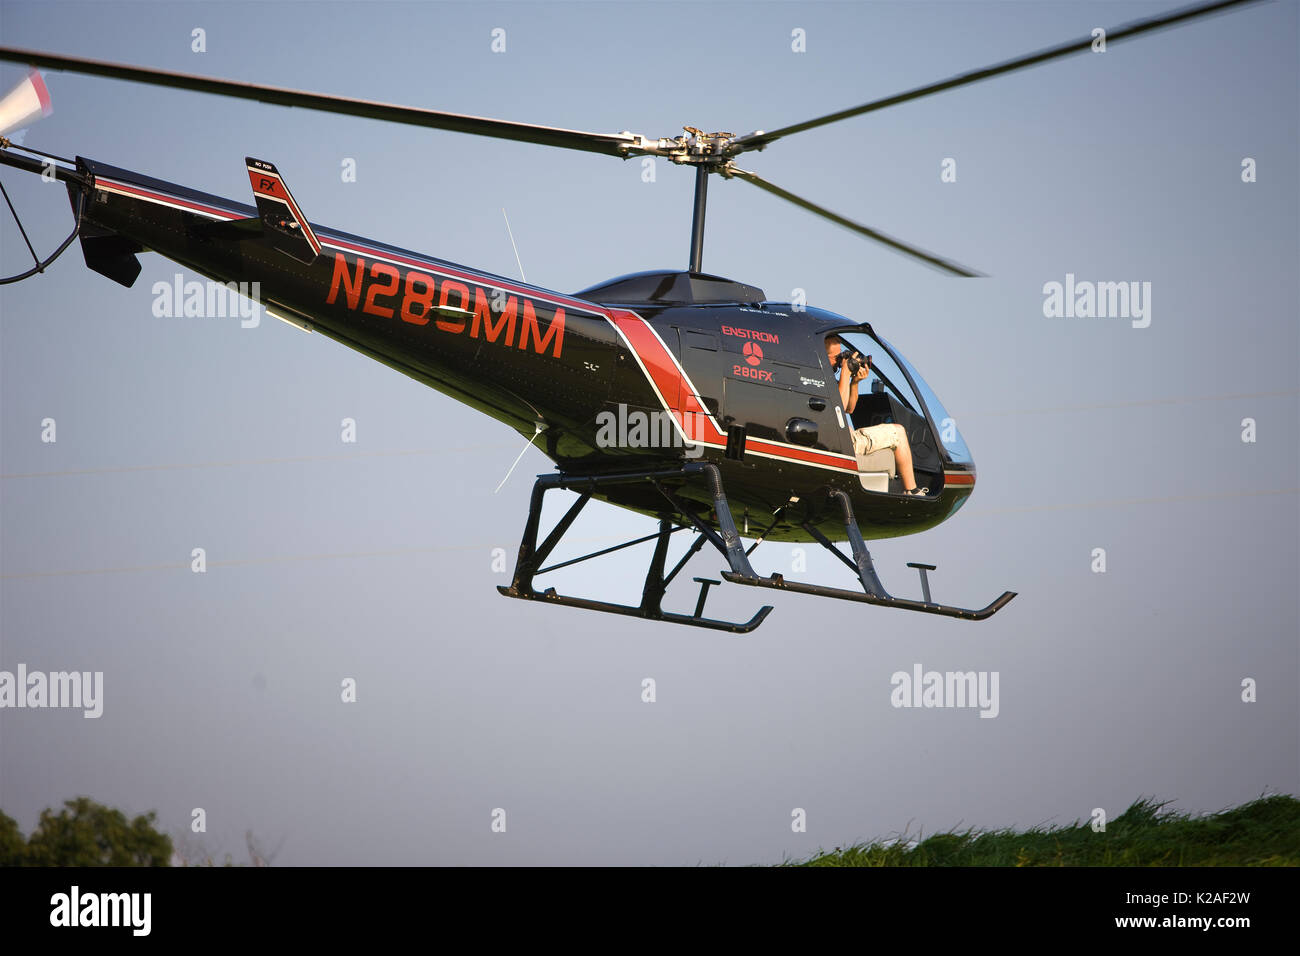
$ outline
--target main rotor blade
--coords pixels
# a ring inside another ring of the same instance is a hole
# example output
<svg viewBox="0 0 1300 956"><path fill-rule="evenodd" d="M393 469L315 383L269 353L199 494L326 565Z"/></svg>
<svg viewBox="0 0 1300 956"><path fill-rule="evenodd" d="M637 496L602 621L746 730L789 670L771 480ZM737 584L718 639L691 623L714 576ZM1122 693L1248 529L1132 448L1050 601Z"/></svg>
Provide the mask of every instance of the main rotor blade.
<svg viewBox="0 0 1300 956"><path fill-rule="evenodd" d="M616 156L636 155L644 138L631 133L603 134L514 122L256 84L0 46L0 60L180 89L412 125Z"/></svg>
<svg viewBox="0 0 1300 956"><path fill-rule="evenodd" d="M1068 41L1032 54L1010 60L982 69L966 72L944 80L807 121L768 132L760 131L733 138L729 155L765 147L779 138L958 87L975 83L985 79L1031 67L1078 52L1090 50L1094 41L1091 35L1087 38ZM1166 14L1130 23L1106 32L1105 38L1108 43L1183 23L1194 18L1222 11L1230 7L1257 2L1261 0L1217 0L1213 2L1179 9Z"/></svg>
<svg viewBox="0 0 1300 956"><path fill-rule="evenodd" d="M966 277L980 277L984 275L952 261L947 260L881 232L846 218L783 189L755 174L730 165L726 171L726 175L743 179L777 196L842 226L940 270L954 275Z"/></svg>

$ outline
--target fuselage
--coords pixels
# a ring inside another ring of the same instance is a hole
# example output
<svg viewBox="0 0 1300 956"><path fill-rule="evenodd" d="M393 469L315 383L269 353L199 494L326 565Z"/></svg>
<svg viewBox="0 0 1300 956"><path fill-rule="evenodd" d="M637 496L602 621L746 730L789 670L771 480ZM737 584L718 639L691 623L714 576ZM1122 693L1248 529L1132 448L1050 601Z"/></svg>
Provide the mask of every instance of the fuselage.
<svg viewBox="0 0 1300 956"><path fill-rule="evenodd" d="M974 489L975 465L935 419L937 400L902 356L894 355L897 386L860 395L855 422L846 420L823 339L833 329L872 335L871 329L824 310L767 302L754 287L687 273L641 273L570 296L313 224L321 249L311 263L301 262L254 236L236 236L220 227L256 218L254 207L80 158L95 186L83 213L84 234L108 242L115 256L151 250L216 282L257 283L260 303L270 312L357 350L508 425L537 444L564 472L593 473L640 469L657 460L710 460L720 465L733 511L751 535L791 541L810 541L805 521L840 539L836 515L819 510L828 486L850 493L864 537L879 538L925 530L953 515ZM850 428L880 421L902 423L908 434L919 479L934 492L929 498L905 498L896 488L868 491L853 452ZM664 500L651 486L626 485L597 497L652 515L665 511ZM112 276L112 263L85 250L88 265ZM774 527L771 516L786 505Z"/></svg>

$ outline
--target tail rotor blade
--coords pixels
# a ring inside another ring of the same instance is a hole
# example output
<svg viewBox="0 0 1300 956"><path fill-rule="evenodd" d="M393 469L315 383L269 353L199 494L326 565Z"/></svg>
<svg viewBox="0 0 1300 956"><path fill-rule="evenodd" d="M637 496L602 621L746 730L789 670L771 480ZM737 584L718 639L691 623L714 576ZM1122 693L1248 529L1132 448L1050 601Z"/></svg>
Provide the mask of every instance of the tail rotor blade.
<svg viewBox="0 0 1300 956"><path fill-rule="evenodd" d="M52 107L49 95L40 73L33 69L25 79L12 89L0 102L0 136L5 136L14 131L28 127L38 120L51 114Z"/></svg>

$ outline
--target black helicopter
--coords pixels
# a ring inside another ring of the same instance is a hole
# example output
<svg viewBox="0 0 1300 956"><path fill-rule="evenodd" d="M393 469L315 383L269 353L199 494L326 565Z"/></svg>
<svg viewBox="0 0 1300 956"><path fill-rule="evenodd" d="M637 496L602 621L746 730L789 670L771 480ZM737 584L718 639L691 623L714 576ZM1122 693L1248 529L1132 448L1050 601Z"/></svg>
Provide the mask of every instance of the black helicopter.
<svg viewBox="0 0 1300 956"><path fill-rule="evenodd" d="M154 251L216 282L258 282L263 308L293 325L323 334L507 424L541 447L559 470L536 480L512 583L498 590L508 596L741 633L757 628L773 608L765 605L746 623L704 617L708 588L722 582L703 578L693 614L663 610L664 591L693 555L710 544L726 559L728 581L974 620L988 619L1016 595L1008 591L980 610L934 603L923 563L920 600L891 596L879 579L864 541L930 529L958 512L977 481L974 461L948 413L916 368L870 325L801 304L769 302L762 289L701 271L708 175L740 179L952 276L980 274L820 207L736 166L734 157L803 131L1093 48L1092 36L780 129L737 136L685 127L684 136L655 139L632 133L600 134L446 113L2 47L0 60L627 158L649 155L696 169L689 268L631 274L568 295L316 225L307 219L273 163L247 158L254 207L81 157L67 160L0 138L0 164L64 181L77 223L55 253L7 283L43 272L77 237L87 267L129 288L140 274L139 252ZM631 606L536 590L533 580L541 573L655 540L640 605ZM658 518L658 532L547 567L550 554L592 497ZM861 592L757 575L748 556L764 540L820 543L854 570ZM855 455L852 428L885 423L903 426L917 482L928 494L907 495L892 450ZM40 74L35 72L0 107L0 135L21 127L50 109ZM1128 24L1105 33L1111 43L1253 1L1219 0ZM836 379L868 356L873 379L847 419ZM542 500L554 488L574 491L579 497L551 531L539 541ZM672 570L665 569L671 535L686 528L698 534ZM827 342L842 346L833 364ZM833 542L848 538L850 557ZM758 539L747 550L741 535Z"/></svg>

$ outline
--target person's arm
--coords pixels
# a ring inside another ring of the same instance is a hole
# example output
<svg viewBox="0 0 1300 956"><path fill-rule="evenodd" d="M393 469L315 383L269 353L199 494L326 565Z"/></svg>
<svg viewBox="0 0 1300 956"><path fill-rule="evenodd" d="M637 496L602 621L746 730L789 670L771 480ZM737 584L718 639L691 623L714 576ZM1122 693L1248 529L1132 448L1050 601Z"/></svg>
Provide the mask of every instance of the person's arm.
<svg viewBox="0 0 1300 956"><path fill-rule="evenodd" d="M841 403L845 410L851 413L857 397L855 388L852 379L845 369L841 368L838 385L839 395Z"/></svg>
<svg viewBox="0 0 1300 956"><path fill-rule="evenodd" d="M867 366L863 365L854 376L849 376L842 374L842 379L846 378L850 378L849 392L846 404L847 411L852 414L855 409L859 396L859 392L858 383L866 378L868 374ZM843 396L843 388L841 392Z"/></svg>

